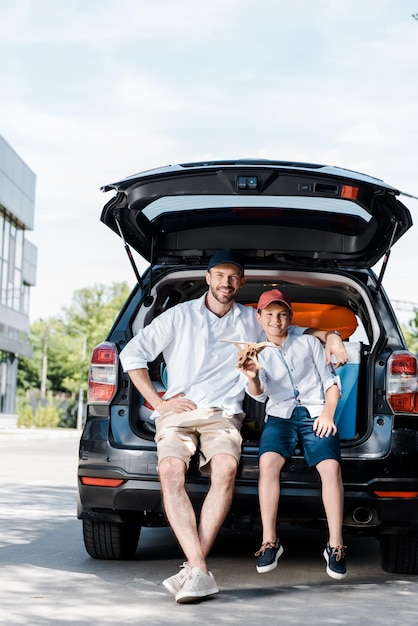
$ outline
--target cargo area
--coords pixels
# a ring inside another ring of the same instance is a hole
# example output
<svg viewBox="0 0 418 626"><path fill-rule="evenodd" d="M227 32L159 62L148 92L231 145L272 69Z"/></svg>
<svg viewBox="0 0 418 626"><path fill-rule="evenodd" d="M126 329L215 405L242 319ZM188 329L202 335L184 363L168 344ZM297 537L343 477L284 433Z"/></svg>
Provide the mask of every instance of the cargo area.
<svg viewBox="0 0 418 626"><path fill-rule="evenodd" d="M262 275L257 275L257 270L246 271L247 282L240 292L239 301L246 306L255 306L261 292L273 288L280 288L290 297L293 307L293 324L305 327L339 331L347 349L349 360L346 365L337 369L342 383L342 392L335 417L342 445L361 440L367 430L366 402L360 402L364 394L366 364L372 345L376 342L375 329L379 328L371 306L367 300L365 288L359 283L338 274L317 274L313 272L302 272L264 271ZM207 290L203 271L190 270L171 273L169 279L159 281L152 292L153 302L151 307L141 306L132 322L132 333L169 308L181 302L202 296ZM264 419L264 405L254 401L246 396L244 402L245 419L242 432L245 446L257 447ZM134 433L141 438L152 439L154 432L154 425L151 417L152 409L137 392L133 390L131 417L131 427ZM161 394L165 391L165 371L163 359L162 355L148 366L151 378Z"/></svg>

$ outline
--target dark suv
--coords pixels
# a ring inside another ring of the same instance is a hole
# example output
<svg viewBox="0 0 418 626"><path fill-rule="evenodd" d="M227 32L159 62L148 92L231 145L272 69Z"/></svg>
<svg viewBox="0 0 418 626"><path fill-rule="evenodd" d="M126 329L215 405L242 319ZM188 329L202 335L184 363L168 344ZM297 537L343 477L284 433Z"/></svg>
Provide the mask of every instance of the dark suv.
<svg viewBox="0 0 418 626"><path fill-rule="evenodd" d="M344 530L374 536L381 542L382 568L391 573L418 574L418 432L417 358L408 352L398 323L381 283L392 246L412 225L409 211L398 198L401 192L379 180L356 172L315 164L254 160L241 160L181 164L145 172L102 188L115 193L102 212L101 220L119 235L129 255L138 281L104 342L93 350L90 366L87 417L80 444L78 517L82 520L85 546L92 558L123 559L135 556L141 527L165 526L158 476L152 411L120 367L118 354L134 334L157 315L180 302L202 295L207 288L205 277L209 256L220 248L234 248L245 257L247 282L239 293L239 301L252 307L263 290L274 287L283 288L294 304L294 324L340 331L351 359L341 370L343 393L335 416L341 437L345 494ZM238 528L245 524L258 523L258 443L263 421L263 406L246 397L242 455L233 502L227 523ZM324 523L317 472L308 468L298 447L282 473L281 520L299 525ZM207 480L192 462L187 477L187 489L196 506L208 488ZM154 383L164 394L165 378L164 364L161 357L148 365ZM131 252L132 247L150 264L141 278ZM371 269L383 257L379 276Z"/></svg>

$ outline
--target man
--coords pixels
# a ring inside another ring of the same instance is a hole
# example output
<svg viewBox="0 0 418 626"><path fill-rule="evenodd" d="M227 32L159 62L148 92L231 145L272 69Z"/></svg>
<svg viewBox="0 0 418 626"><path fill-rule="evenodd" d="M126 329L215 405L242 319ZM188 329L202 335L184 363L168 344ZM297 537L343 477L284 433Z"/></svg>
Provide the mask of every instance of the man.
<svg viewBox="0 0 418 626"><path fill-rule="evenodd" d="M187 559L178 573L162 582L179 603L191 602L218 593L218 588L214 578L207 566L206 559L231 505L242 442L240 429L243 418L244 379L235 365L235 355L229 344L220 342L224 339L255 342L260 340L261 332L254 309L237 304L234 299L245 282L243 258L232 250L221 250L211 257L206 275L208 291L198 299L178 304L157 317L131 340L120 354L122 365L141 394L155 409L158 468L165 512L168 520ZM210 474L210 486L202 506L198 526L192 505L185 488L185 476L190 460L199 445L200 455L200 470ZM147 363L152 361L163 352L168 377L168 388L162 400L148 375ZM327 355L334 353L338 362L346 362L347 358L342 342L337 336L315 331L316 335L326 343ZM304 333L303 329L290 327L289 332Z"/></svg>

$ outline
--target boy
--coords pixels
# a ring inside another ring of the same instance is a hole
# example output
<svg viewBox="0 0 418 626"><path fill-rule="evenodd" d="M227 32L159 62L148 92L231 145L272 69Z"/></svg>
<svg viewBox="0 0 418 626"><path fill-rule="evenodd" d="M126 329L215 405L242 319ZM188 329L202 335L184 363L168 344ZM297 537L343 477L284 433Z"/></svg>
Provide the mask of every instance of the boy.
<svg viewBox="0 0 418 626"><path fill-rule="evenodd" d="M258 560L256 568L259 574L274 570L284 550L277 536L277 515L280 492L280 473L287 459L291 456L299 435L303 446L304 457L310 467L316 467L322 482L322 499L328 524L329 540L323 554L327 564L326 571L331 578L341 579L347 576L342 531L343 505L343 491L340 448L334 416L340 393L340 381L332 367L326 365L324 349L318 339L308 334L293 336L287 332L292 316L292 307L287 295L275 289L263 293L258 300L257 319L266 334L269 345L259 354L260 370L253 360L247 359L241 369L248 379L247 393L257 401L267 401L265 425L261 436L259 455L259 496L263 535L262 546L256 554Z"/></svg>

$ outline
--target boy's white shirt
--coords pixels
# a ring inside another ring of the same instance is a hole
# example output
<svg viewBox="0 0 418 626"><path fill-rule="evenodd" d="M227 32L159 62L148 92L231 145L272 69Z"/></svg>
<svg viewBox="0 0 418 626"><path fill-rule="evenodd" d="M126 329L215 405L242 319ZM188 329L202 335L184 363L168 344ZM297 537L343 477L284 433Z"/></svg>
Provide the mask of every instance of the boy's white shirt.
<svg viewBox="0 0 418 626"><path fill-rule="evenodd" d="M262 394L256 395L249 393L247 380L246 392L252 397L261 403L267 400L266 414L287 419L291 417L293 410L296 406L305 406L313 418L319 416L323 409L325 402L325 393L329 387L336 384L341 392L341 381L332 366L326 366L325 351L322 344L316 337L306 334L297 335L290 331L287 336L281 348L269 342L269 347L264 349L257 357L263 369L259 370L259 375L263 388Z"/></svg>

